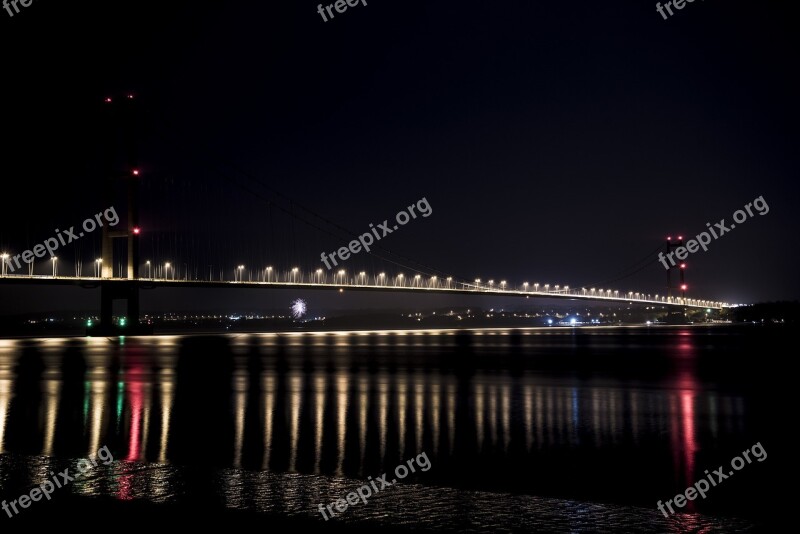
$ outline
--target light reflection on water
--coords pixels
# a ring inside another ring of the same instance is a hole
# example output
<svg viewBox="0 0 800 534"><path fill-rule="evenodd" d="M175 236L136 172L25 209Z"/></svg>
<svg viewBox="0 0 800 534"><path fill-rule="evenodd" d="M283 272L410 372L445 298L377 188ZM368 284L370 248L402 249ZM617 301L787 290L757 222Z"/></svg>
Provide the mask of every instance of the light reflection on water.
<svg viewBox="0 0 800 534"><path fill-rule="evenodd" d="M29 455L27 481L33 486L55 460L90 456L107 444L119 462L98 471L105 475L75 485L79 494L167 500L186 493L183 469L203 469L220 474L217 490L229 505L274 511L276 486L282 506L310 507L335 496L341 485L390 470L403 460L425 451L436 468L407 482L419 495L446 487L541 496L531 507L559 506L568 499L645 505L674 494L698 478L697 453L716 451L722 442L749 440L744 398L710 383L695 370L700 355L691 330L653 337L598 329L578 338L564 330L491 330L460 333L449 331L298 333L203 337L166 336L118 339L55 339L0 341L0 452ZM455 521L457 508L446 510L432 493L428 515ZM652 358L658 372L632 357ZM624 485L607 481L615 475L627 480ZM0 471L14 469L4 456Z"/></svg>

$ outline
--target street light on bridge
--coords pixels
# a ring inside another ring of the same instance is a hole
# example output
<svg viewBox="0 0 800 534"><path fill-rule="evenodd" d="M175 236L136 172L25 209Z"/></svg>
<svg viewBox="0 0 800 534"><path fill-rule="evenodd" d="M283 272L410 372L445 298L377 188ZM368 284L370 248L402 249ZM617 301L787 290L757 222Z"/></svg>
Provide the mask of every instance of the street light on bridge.
<svg viewBox="0 0 800 534"><path fill-rule="evenodd" d="M2 262L2 266L0 272L1 276L6 276L7 272L7 261L9 257L9 253L4 253L0 254L0 259Z"/></svg>
<svg viewBox="0 0 800 534"><path fill-rule="evenodd" d="M53 263L53 277L56 277L57 273L57 262L58 258L54 256L50 258Z"/></svg>
<svg viewBox="0 0 800 534"><path fill-rule="evenodd" d="M95 260L95 277L100 278L101 276L102 260L103 259L99 258Z"/></svg>
<svg viewBox="0 0 800 534"><path fill-rule="evenodd" d="M151 268L152 270L151 261L147 259L146 264L148 271L148 278L152 279L152 273Z"/></svg>

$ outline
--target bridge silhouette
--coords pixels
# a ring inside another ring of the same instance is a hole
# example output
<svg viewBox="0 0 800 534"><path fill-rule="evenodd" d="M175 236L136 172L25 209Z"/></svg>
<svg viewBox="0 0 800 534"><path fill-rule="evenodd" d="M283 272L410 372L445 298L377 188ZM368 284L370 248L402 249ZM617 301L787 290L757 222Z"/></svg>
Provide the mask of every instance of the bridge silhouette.
<svg viewBox="0 0 800 534"><path fill-rule="evenodd" d="M317 290L393 292L411 294L427 293L432 294L499 296L622 303L639 303L681 308L711 308L719 310L731 306L727 303L707 300L676 297L630 291L626 293L617 290L589 288L572 289L568 286L555 286L525 283L521 286L512 287L503 282L472 283L456 282L451 279L440 280L437 276L424 279L418 274L413 276L408 283L406 275L396 275L391 282L384 272L369 276L363 271L352 277L337 273L333 281L303 281L305 277L297 271L287 271L284 276L272 275L273 280L213 280L154 278L141 277L137 279L92 277L33 275L6 275L0 277L0 284L25 284L75 286L86 288L109 287L134 287L138 289L152 289L161 287L200 288L296 289ZM310 274L311 280L320 279L319 272Z"/></svg>
<svg viewBox="0 0 800 534"><path fill-rule="evenodd" d="M181 262L173 264L171 258L177 257L154 246L149 260L143 260L140 250L141 240L145 233L140 225L139 190L144 174L140 169L133 139L137 114L136 99L132 93L119 98L107 98L103 100L104 125L109 133L102 148L105 206L113 206L121 184L128 214L117 228L102 225L101 254L92 256L93 276L85 276L83 264L76 253L75 276L58 275L58 258L54 255L39 262L52 264L52 275L35 274L35 261L29 262L27 275L10 268L13 250L0 250L2 261L0 284L61 286L68 285L101 289L100 323L107 329L113 324L113 300L127 300L128 332L139 326L139 290L167 287L200 288L285 289L391 292L407 294L469 295L604 302L608 303L653 305L668 310L695 308L723 309L730 304L713 300L685 297L686 286L672 287L669 280L664 294L617 290L605 287L578 287L524 282L512 285L505 280L475 279L453 276L377 246L367 254L386 264L382 270L337 269L330 272L322 269L304 271L299 267L285 267L295 262L283 261L283 267L273 267L267 264L251 269L239 264L232 269L219 268L217 277L209 264L208 277L198 276L197 267L190 277L187 254L180 255ZM289 208L282 208L275 200L262 198L252 187L233 182L253 197L266 201L271 221L273 207L316 230L335 237L337 241L355 239L358 235L330 221L273 190L274 195L289 201ZM635 273L657 261L653 252L645 257L646 264ZM165 199L160 190L153 202ZM205 265L204 261L196 260L191 265ZM186 266L182 273L176 271L180 264ZM295 251L293 258L304 257ZM114 245L124 241L125 248ZM290 234L295 237L293 225ZM268 187L257 181L258 186Z"/></svg>

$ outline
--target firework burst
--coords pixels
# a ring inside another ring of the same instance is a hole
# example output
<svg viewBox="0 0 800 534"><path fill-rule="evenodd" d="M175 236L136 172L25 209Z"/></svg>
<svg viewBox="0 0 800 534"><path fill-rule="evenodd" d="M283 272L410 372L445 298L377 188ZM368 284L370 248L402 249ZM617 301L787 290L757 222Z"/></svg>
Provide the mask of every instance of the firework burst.
<svg viewBox="0 0 800 534"><path fill-rule="evenodd" d="M292 309L292 314L295 319L300 319L306 314L307 310L306 302L302 299L297 299L292 302L291 311Z"/></svg>

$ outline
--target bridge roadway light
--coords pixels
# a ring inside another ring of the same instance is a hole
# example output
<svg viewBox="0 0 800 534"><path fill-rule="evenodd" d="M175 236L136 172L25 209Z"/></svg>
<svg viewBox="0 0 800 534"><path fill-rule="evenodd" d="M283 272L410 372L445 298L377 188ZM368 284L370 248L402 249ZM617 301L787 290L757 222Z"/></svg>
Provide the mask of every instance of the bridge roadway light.
<svg viewBox="0 0 800 534"><path fill-rule="evenodd" d="M507 283L505 280L503 280L500 282L500 286L502 290L504 290Z"/></svg>
<svg viewBox="0 0 800 534"><path fill-rule="evenodd" d="M7 259L9 258L9 254L7 253L4 253L0 254L0 261L2 261L2 266L0 272L4 277L7 273Z"/></svg>
<svg viewBox="0 0 800 534"><path fill-rule="evenodd" d="M169 278L168 271L169 273L169 268L171 267L171 263L170 262L166 262L165 264L164 277L165 280Z"/></svg>
<svg viewBox="0 0 800 534"><path fill-rule="evenodd" d="M361 279L361 284L364 285L364 281L366 276L366 273L363 271L362 270L359 274L359 278Z"/></svg>
<svg viewBox="0 0 800 534"><path fill-rule="evenodd" d="M50 258L53 263L53 277L56 277L57 269L57 262L58 258L54 256Z"/></svg>
<svg viewBox="0 0 800 534"><path fill-rule="evenodd" d="M534 291L538 292L538 289L540 284L538 283L534 283Z"/></svg>
<svg viewBox="0 0 800 534"><path fill-rule="evenodd" d="M482 279L478 278L476 280L475 278L476 289L480 289L480 286L481 280Z"/></svg>
<svg viewBox="0 0 800 534"><path fill-rule="evenodd" d="M527 291L529 284L528 282L524 282L523 285L523 290L526 291Z"/></svg>
<svg viewBox="0 0 800 534"><path fill-rule="evenodd" d="M269 284L270 280L270 276L273 269L270 265L266 268L267 274L267 281Z"/></svg>
<svg viewBox="0 0 800 534"><path fill-rule="evenodd" d="M436 286L437 276L432 276L431 279L431 287L435 287Z"/></svg>
<svg viewBox="0 0 800 534"><path fill-rule="evenodd" d="M383 273L382 271L378 276L380 282L378 283L382 284L384 283L385 275L384 271Z"/></svg>
<svg viewBox="0 0 800 534"><path fill-rule="evenodd" d="M448 289L451 288L452 277L447 277L446 280Z"/></svg>
<svg viewBox="0 0 800 534"><path fill-rule="evenodd" d="M398 282L401 286L402 287L404 276L401 272L397 277L396 280L397 280L395 285L397 285Z"/></svg>

